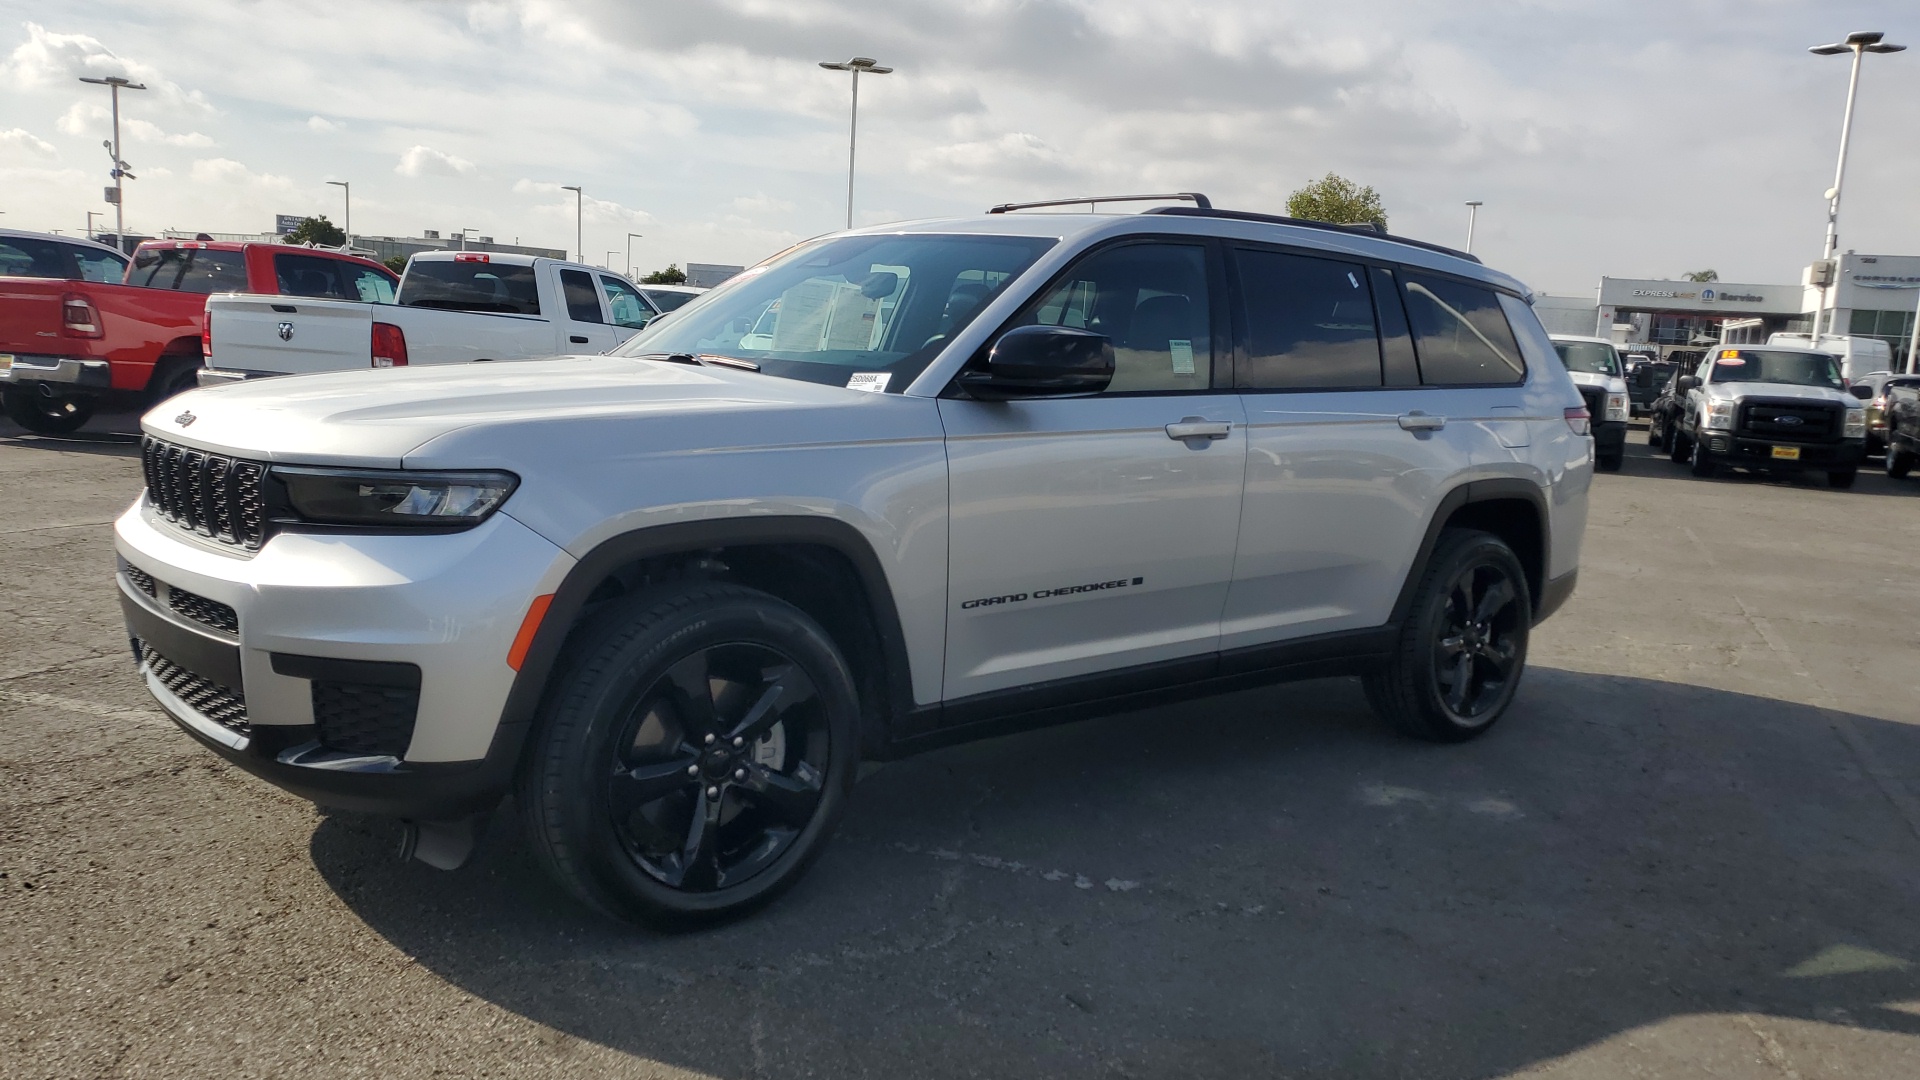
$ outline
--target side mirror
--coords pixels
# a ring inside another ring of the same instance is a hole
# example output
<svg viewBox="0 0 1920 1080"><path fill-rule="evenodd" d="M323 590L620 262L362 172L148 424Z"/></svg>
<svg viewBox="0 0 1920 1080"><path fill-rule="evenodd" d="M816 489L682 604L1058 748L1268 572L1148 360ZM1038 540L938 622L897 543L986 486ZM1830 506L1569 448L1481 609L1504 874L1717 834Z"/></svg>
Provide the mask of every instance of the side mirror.
<svg viewBox="0 0 1920 1080"><path fill-rule="evenodd" d="M1681 391L1685 391L1695 389L1701 385L1701 381L1697 376L1691 375L1679 375L1676 380L1676 386Z"/></svg>
<svg viewBox="0 0 1920 1080"><path fill-rule="evenodd" d="M1871 386L1860 384L1849 385L1849 392L1858 399L1864 401L1870 401L1874 396L1873 390Z"/></svg>
<svg viewBox="0 0 1920 1080"><path fill-rule="evenodd" d="M1079 396L1099 393L1107 388L1116 369L1112 341L1104 335L1068 327L1022 326L1004 333L992 347L983 367L962 371L956 382L978 400L997 401L1026 398Z"/></svg>

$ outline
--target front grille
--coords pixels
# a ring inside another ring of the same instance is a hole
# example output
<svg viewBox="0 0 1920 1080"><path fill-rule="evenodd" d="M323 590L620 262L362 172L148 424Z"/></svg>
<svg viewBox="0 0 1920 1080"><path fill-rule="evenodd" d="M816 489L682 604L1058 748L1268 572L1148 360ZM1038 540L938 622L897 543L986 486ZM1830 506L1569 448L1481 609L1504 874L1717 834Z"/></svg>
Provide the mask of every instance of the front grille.
<svg viewBox="0 0 1920 1080"><path fill-rule="evenodd" d="M1605 419L1605 392L1601 389L1582 385L1579 390L1592 421L1597 423Z"/></svg>
<svg viewBox="0 0 1920 1080"><path fill-rule="evenodd" d="M131 564L123 564L125 573L131 583L137 588L151 597L157 596L155 580L145 571Z"/></svg>
<svg viewBox="0 0 1920 1080"><path fill-rule="evenodd" d="M356 683L346 683L315 680L312 684L312 705L318 741L328 749L357 754L403 756L412 738L419 698L419 689Z"/></svg>
<svg viewBox="0 0 1920 1080"><path fill-rule="evenodd" d="M258 549L265 539L266 503L263 486L267 468L263 463L202 452L147 436L142 443L143 468L150 504L170 522L205 536L251 550Z"/></svg>
<svg viewBox="0 0 1920 1080"><path fill-rule="evenodd" d="M1839 439L1843 435L1844 407L1837 404L1788 400L1749 400L1742 403L1739 410L1736 430L1742 434L1760 438L1790 441L1820 442Z"/></svg>
<svg viewBox="0 0 1920 1080"><path fill-rule="evenodd" d="M173 610L196 621L230 634L238 634L238 620L236 611L228 605L173 586L168 586L168 603Z"/></svg>
<svg viewBox="0 0 1920 1080"><path fill-rule="evenodd" d="M239 691L219 685L175 664L143 642L142 658L149 670L166 688L201 715L222 726L243 736L251 736L251 730L244 697Z"/></svg>

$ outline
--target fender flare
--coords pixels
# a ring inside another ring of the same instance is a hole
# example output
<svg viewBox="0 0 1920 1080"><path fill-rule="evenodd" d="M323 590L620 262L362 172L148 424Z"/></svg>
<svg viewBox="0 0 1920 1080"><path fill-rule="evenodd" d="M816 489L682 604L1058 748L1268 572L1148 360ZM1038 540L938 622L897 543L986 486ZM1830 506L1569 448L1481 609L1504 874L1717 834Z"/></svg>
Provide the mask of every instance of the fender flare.
<svg viewBox="0 0 1920 1080"><path fill-rule="evenodd" d="M1451 516L1460 509L1473 503L1522 500L1534 508L1541 539L1540 564L1540 582L1531 589L1536 594L1531 597L1536 621L1541 617L1542 597L1548 583L1552 541L1546 497L1539 485L1527 479L1508 477L1469 481L1450 490L1443 496L1430 519L1413 562L1392 610L1389 625L1399 626L1404 622L1413 604L1417 587L1424 574L1440 535Z"/></svg>

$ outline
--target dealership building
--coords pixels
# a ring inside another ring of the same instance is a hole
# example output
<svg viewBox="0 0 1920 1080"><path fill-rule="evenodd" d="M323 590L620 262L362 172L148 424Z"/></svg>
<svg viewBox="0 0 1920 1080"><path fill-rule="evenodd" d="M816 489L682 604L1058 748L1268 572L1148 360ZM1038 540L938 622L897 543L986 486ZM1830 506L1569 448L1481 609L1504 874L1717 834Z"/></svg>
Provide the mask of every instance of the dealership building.
<svg viewBox="0 0 1920 1080"><path fill-rule="evenodd" d="M1594 298L1537 295L1534 306L1550 332L1608 337L1620 343L1677 346L1719 340L1722 323L1759 319L1762 333L1811 330L1812 314L1821 305L1821 290L1815 286L1602 277ZM1889 342L1897 362L1905 359L1920 299L1920 256L1863 255L1850 252L1836 257L1836 284L1827 303L1837 311L1831 325L1837 333L1876 338Z"/></svg>

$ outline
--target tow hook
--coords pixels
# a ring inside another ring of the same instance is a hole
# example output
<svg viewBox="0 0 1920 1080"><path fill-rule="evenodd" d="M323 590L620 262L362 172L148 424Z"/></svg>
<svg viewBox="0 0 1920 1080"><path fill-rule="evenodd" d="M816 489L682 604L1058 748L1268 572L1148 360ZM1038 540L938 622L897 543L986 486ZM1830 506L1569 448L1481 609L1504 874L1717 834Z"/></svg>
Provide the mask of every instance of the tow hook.
<svg viewBox="0 0 1920 1080"><path fill-rule="evenodd" d="M399 855L402 860L417 859L439 870L456 870L468 862L491 814L484 812L450 821L403 821L403 834Z"/></svg>

